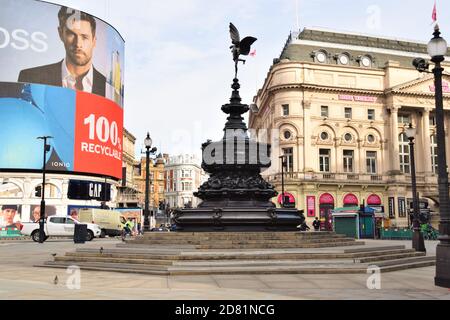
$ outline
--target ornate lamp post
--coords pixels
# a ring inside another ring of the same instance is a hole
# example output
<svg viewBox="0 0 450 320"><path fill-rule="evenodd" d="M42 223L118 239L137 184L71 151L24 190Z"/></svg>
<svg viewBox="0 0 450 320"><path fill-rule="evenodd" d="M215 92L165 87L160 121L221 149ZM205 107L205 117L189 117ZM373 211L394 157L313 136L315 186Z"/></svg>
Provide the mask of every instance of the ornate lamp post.
<svg viewBox="0 0 450 320"><path fill-rule="evenodd" d="M436 25L434 35L428 44L428 53L431 57L431 61L436 65L433 71L435 82L436 123L437 133L438 171L438 182L439 198L440 218L439 231L441 236L439 238L440 242L437 246L436 253L436 268L435 285L443 287L450 288L450 220L449 189L446 156L443 100L442 85L442 74L444 69L440 65L445 59L444 57L447 53L448 49L447 42L441 37L438 25ZM418 58L412 61L417 70L421 72L427 72L429 65L424 59Z"/></svg>
<svg viewBox="0 0 450 320"><path fill-rule="evenodd" d="M145 193L145 198L144 219L144 231L149 231L150 229L150 222L149 215L150 217L149 206L149 193L150 189L149 186L150 182L149 175L149 164L150 154L156 152L157 148L155 147L151 149L152 144L152 140L150 137L149 133L147 133L147 137L145 138L144 143L146 150L146 172Z"/></svg>
<svg viewBox="0 0 450 320"><path fill-rule="evenodd" d="M47 144L47 140L54 138L50 136L42 136L37 138L37 139L44 140L44 144L43 165L43 178L41 192L41 204L40 209L39 230L39 243L43 243L45 240L44 223L45 225L45 186L46 164L46 155L50 150L50 145Z"/></svg>
<svg viewBox="0 0 450 320"><path fill-rule="evenodd" d="M284 190L284 169L287 169L287 157L286 155L282 155L281 157L280 155L281 163L281 207L284 208L286 204L286 202L289 202L289 200L287 201L285 200L290 198L286 196Z"/></svg>
<svg viewBox="0 0 450 320"><path fill-rule="evenodd" d="M415 158L414 147L414 141L416 133L416 129L412 127L412 124L410 123L406 131L406 135L409 140L411 165L411 180L412 184L413 204L413 231L414 229L412 246L416 251L425 252L426 250L423 235L420 230L419 211L419 204L417 191L416 178Z"/></svg>

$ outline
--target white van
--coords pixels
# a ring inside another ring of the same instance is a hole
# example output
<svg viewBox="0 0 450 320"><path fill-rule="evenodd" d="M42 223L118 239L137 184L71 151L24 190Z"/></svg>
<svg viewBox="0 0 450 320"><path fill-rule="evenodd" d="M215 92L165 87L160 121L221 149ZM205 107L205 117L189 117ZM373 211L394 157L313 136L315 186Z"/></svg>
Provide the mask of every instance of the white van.
<svg viewBox="0 0 450 320"><path fill-rule="evenodd" d="M88 208L84 208L79 210L78 217L78 221L86 223L91 223L99 225L102 231L101 236L99 237L112 236L117 236L121 235L122 230L121 213L117 211L112 210L100 209Z"/></svg>

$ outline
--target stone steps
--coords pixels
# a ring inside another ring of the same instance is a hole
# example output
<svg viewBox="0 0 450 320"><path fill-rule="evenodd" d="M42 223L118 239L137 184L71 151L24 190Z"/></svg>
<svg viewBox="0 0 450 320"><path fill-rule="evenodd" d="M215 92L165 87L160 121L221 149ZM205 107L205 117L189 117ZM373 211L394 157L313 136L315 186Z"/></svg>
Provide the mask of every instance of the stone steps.
<svg viewBox="0 0 450 320"><path fill-rule="evenodd" d="M105 271L162 275L243 274L324 274L367 273L367 268L371 265L376 265L384 272L427 266L435 264L435 258L425 256L403 246L368 246L363 242L329 232L285 232L209 233L160 233L154 232L123 243L117 244L116 248L104 249L88 248L79 248L74 252L69 252L62 256L58 256L40 267L65 268L74 264L85 270Z"/></svg>
<svg viewBox="0 0 450 320"><path fill-rule="evenodd" d="M426 256L426 253L420 252L405 252L407 253L393 254L378 256L374 256L363 258L358 259L358 262L362 263L379 262L379 261L394 260L398 259L407 258L421 257Z"/></svg>
<svg viewBox="0 0 450 320"><path fill-rule="evenodd" d="M136 239L155 240L167 241L170 240L189 240L208 241L215 240L219 241L226 240L242 240L246 239L259 240L284 240L315 238L333 238L346 237L341 235L330 232L291 232L269 233L200 233L188 234L169 232L164 233L162 232L155 232L153 233L148 233L142 236L137 237Z"/></svg>
<svg viewBox="0 0 450 320"><path fill-rule="evenodd" d="M118 263L88 262L79 262L75 264L83 270L108 271L124 273L136 273L158 275L184 275L239 274L351 274L355 273L366 274L368 269L369 265L356 263L330 263L326 261L316 261L312 263L304 263L300 265L295 263L278 263L264 264L260 263L244 264L220 264L198 265L158 266ZM374 264L379 267L381 272L389 272L422 267L431 266L435 264L435 257L421 257L413 260L409 259L400 259L397 261L379 265ZM64 262L48 262L39 267L66 268L74 264L71 260Z"/></svg>
<svg viewBox="0 0 450 320"><path fill-rule="evenodd" d="M367 262L381 260L380 256L386 257L403 255L404 256L415 256L416 252L412 249L399 249L391 250L388 248L376 248L380 251L375 251L351 253L313 253L277 252L254 251L246 252L212 252L204 254L198 254L195 252L187 252L183 254L163 254L151 252L139 252L131 253L125 249L107 249L100 253L95 249L79 249L75 252L68 252L65 256L70 260L71 257L87 257L110 258L137 259L143 259L155 261L188 261L193 260L197 261L210 260L238 260L242 259L253 260L299 260L322 259L358 259L359 262L366 262L362 259L372 259Z"/></svg>
<svg viewBox="0 0 450 320"><path fill-rule="evenodd" d="M196 249L204 250L217 249L261 249L284 248L324 248L346 246L355 246L364 245L364 242L355 241L353 240L341 241L329 241L318 243L297 243L293 242L277 243L263 243L265 242L250 244L223 244L219 243L215 244L195 245Z"/></svg>
<svg viewBox="0 0 450 320"><path fill-rule="evenodd" d="M262 243L267 244L280 244L282 245L290 243L294 243L300 245L304 244L317 243L327 243L332 241L335 242L349 242L356 241L352 238L348 238L340 237L339 238L329 239L331 238L308 239L303 240L301 239L281 240L277 239L257 240L248 240L242 239L217 241L217 240L206 241L192 240L184 240L182 245L200 245L209 244L214 245L218 244L225 245L235 245L233 244L242 245L249 244L249 245ZM164 246L180 244L177 240L169 240L165 241L161 240L136 239L134 240L125 241L125 243L134 244L146 244L154 246L157 245L166 245Z"/></svg>

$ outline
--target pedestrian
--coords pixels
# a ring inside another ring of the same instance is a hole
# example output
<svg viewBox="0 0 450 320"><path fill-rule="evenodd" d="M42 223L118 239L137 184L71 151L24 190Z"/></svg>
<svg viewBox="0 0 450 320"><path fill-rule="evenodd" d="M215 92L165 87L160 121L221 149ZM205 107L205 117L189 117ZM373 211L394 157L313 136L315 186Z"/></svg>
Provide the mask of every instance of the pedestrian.
<svg viewBox="0 0 450 320"><path fill-rule="evenodd" d="M306 231L310 230L309 226L305 223L307 222L303 222L303 223L296 227L301 231Z"/></svg>
<svg viewBox="0 0 450 320"><path fill-rule="evenodd" d="M316 217L313 223L313 226L315 231L319 231L320 229L320 222L318 218L319 217Z"/></svg>

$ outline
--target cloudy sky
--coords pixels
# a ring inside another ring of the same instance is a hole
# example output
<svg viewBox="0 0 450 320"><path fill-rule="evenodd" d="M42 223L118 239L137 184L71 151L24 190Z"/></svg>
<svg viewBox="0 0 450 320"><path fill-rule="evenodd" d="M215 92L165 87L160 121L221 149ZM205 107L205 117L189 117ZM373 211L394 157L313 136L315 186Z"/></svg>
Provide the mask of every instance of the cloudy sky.
<svg viewBox="0 0 450 320"><path fill-rule="evenodd" d="M208 139L220 139L226 118L219 108L228 101L231 93L230 87L234 73L234 66L229 48L230 42L228 30L228 22L233 22L239 30L242 37L251 35L259 39L254 45L257 57L248 57L246 65L240 68L241 94L244 103L251 103L253 97L262 85L273 59L278 57L290 32L307 27L319 27L428 42L432 33L431 16L434 0L339 0L213 0L55 0L51 2L73 7L92 14L112 24L122 35L126 41L125 82L125 127L136 136L136 151L138 156L147 130L160 151L171 154L190 153L200 154L200 145ZM450 40L450 1L437 0L439 25L444 36Z"/></svg>

